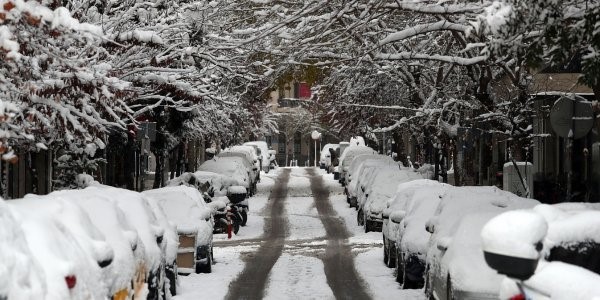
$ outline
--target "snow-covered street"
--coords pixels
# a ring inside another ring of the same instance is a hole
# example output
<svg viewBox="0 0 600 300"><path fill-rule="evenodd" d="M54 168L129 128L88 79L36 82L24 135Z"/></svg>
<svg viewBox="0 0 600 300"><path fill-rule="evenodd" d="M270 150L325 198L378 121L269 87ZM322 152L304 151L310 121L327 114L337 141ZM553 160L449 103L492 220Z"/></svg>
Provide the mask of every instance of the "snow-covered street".
<svg viewBox="0 0 600 300"><path fill-rule="evenodd" d="M383 264L382 240L380 232L366 233L356 225L356 214L354 209L348 207L341 187L333 180L333 176L315 168L281 168L274 172L263 174L256 195L249 199L250 210L248 225L229 241L225 235L215 235L213 272L209 274L195 274L180 277L179 294L173 298L178 300L197 299L254 299L258 298L271 299L370 299L400 298L405 299L425 299L422 290L401 290L392 275L393 271Z"/></svg>

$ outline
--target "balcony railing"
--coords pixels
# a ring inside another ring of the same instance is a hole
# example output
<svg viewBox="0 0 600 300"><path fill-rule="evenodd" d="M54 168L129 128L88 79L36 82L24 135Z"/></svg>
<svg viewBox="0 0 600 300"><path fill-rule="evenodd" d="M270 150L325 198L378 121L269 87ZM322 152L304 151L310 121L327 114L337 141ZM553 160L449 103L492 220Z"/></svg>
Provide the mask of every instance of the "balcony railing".
<svg viewBox="0 0 600 300"><path fill-rule="evenodd" d="M281 108L293 108L306 106L308 104L308 100L307 99L289 98L283 98L278 100L278 106Z"/></svg>

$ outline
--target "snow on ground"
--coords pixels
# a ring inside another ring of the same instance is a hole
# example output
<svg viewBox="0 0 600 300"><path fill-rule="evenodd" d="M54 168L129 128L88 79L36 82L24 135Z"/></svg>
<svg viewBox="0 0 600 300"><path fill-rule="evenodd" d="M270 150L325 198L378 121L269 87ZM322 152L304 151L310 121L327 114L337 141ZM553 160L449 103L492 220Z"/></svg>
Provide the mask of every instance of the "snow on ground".
<svg viewBox="0 0 600 300"><path fill-rule="evenodd" d="M234 280L243 269L245 264L240 257L242 252L255 251L254 247L220 247L214 249L214 259L215 263L210 274L191 274L188 276L179 276L178 295L172 298L174 300L208 299L223 299L227 294L230 282Z"/></svg>
<svg viewBox="0 0 600 300"><path fill-rule="evenodd" d="M312 239L326 236L326 233L320 218L312 197L288 197L286 200L286 210L288 215L289 227L289 236L286 240Z"/></svg>
<svg viewBox="0 0 600 300"><path fill-rule="evenodd" d="M334 299L333 293L327 283L323 261L318 258L327 248L326 233L315 206L310 187L310 180L304 168L292 168L288 185L288 196L285 207L289 222L289 235L282 255L271 270L270 277L265 293L265 299ZM245 264L241 257L246 253L256 252L261 243L256 240L263 234L264 216L269 194L275 184L274 180L283 168L268 173L262 173L257 195L249 199L250 208L248 225L240 229L239 234L231 239L240 243L229 246L219 246L220 241L227 242L226 235L215 235L214 239L217 244L214 249L215 263L212 274L192 274L186 277L180 276L179 294L174 300L203 299L223 299L228 291L229 285L243 269ZM393 271L383 264L382 240L380 232L364 233L364 228L356 224L356 212L354 208L349 208L342 187L334 180L332 174L328 174L323 170L318 170L318 174L323 176L325 186L330 190L330 201L335 211L345 223L350 235L349 241L356 256L356 269L367 285L374 299L398 298L409 299L425 299L422 290L401 290L394 280Z"/></svg>
<svg viewBox="0 0 600 300"><path fill-rule="evenodd" d="M422 290L402 290L397 282L395 282L393 275L394 270L386 267L383 263L382 251L379 249L372 249L365 252L358 254L355 261L355 265L358 273L367 281L373 299L397 299L400 295L402 299L426 299L426 298Z"/></svg>
<svg viewBox="0 0 600 300"><path fill-rule="evenodd" d="M264 299L335 299L333 293L327 283L323 262L317 258L298 255L292 255L284 253L278 260L271 271L269 284Z"/></svg>
<svg viewBox="0 0 600 300"><path fill-rule="evenodd" d="M312 195L312 191L310 187L310 180L306 173L306 168L294 167L289 169L291 169L290 178L288 184L288 190L287 197L307 197Z"/></svg>

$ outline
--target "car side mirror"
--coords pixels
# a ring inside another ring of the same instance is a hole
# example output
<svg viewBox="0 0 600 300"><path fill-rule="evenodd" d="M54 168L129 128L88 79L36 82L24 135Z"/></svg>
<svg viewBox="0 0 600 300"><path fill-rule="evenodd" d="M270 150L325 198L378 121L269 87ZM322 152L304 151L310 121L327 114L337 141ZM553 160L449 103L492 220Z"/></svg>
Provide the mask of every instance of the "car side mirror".
<svg viewBox="0 0 600 300"><path fill-rule="evenodd" d="M437 223L437 219L433 218L429 220L428 220L425 225L425 230L430 233L433 234L435 230L435 223Z"/></svg>
<svg viewBox="0 0 600 300"><path fill-rule="evenodd" d="M401 211L394 211L394 212L390 214L390 220L394 223L399 224L404 218L406 214L405 211L399 210Z"/></svg>
<svg viewBox="0 0 600 300"><path fill-rule="evenodd" d="M548 225L544 217L532 210L517 210L504 213L492 218L481 230L482 246L486 263L500 274L520 280L527 280L535 273L543 246L542 241L546 236Z"/></svg>
<svg viewBox="0 0 600 300"><path fill-rule="evenodd" d="M383 210L382 215L382 219L387 220L390 218L390 210L391 209L387 208Z"/></svg>
<svg viewBox="0 0 600 300"><path fill-rule="evenodd" d="M442 251L442 252L447 250L450 244L452 239L449 237L443 237L439 239L438 240L436 245L438 249L438 250Z"/></svg>

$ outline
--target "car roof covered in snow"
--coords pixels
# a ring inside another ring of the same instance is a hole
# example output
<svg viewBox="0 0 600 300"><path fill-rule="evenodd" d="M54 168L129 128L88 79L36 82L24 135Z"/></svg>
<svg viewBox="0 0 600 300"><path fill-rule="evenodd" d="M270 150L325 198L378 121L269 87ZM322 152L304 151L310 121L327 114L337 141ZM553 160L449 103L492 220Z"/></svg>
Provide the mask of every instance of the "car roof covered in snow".
<svg viewBox="0 0 600 300"><path fill-rule="evenodd" d="M0 198L0 242L0 260L3 266L0 270L0 298L11 299L44 299L46 291L45 277L41 267L33 255L25 238L24 233L21 227L21 222L15 219L9 207L4 200Z"/></svg>
<svg viewBox="0 0 600 300"><path fill-rule="evenodd" d="M167 187L145 191L142 193L153 199L154 198L161 207L169 221L175 224L179 234L186 234L197 233L200 241L208 240L212 234L211 214L212 210L204 201L201 193L197 190L193 188L184 186L178 186L174 187Z"/></svg>
<svg viewBox="0 0 600 300"><path fill-rule="evenodd" d="M136 266L136 258L131 248L139 248L138 252L143 249L143 245L138 245L139 237L137 232L126 217L124 212L106 195L99 194L94 190L82 189L84 190L68 190L56 191L50 194L59 196L75 203L79 203L81 208L86 211L92 222L103 234L107 241L111 246L114 252L113 263L109 266L114 273L109 286L116 288L112 292L113 293L123 288L127 288L133 278Z"/></svg>

